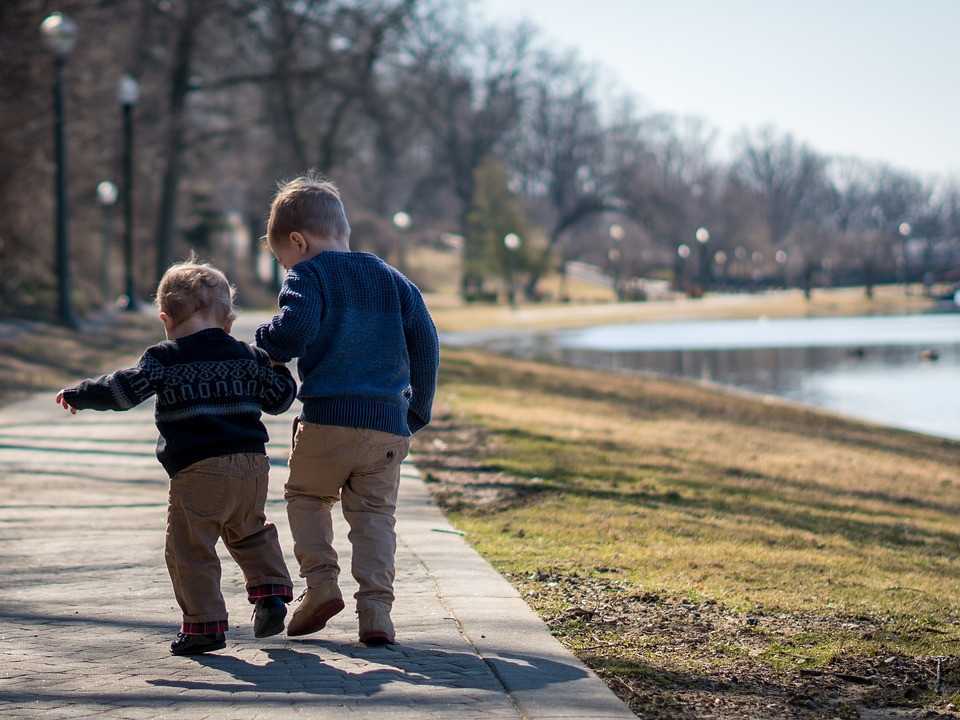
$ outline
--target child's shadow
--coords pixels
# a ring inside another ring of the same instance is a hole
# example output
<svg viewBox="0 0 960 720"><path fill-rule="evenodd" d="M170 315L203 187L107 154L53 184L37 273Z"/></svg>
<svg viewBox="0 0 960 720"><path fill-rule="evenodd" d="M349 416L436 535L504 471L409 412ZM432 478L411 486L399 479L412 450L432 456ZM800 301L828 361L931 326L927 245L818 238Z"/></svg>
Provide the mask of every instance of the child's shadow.
<svg viewBox="0 0 960 720"><path fill-rule="evenodd" d="M335 652L345 660L350 669L338 666L313 653L290 649L265 649L269 662L259 665L228 655L200 655L189 658L201 665L226 672L239 682L219 683L201 681L156 679L147 681L150 685L202 691L237 693L291 692L324 695L374 695L394 681L412 685L497 691L502 689L486 662L476 655L402 646L371 648L339 645L328 641L299 641L300 646L308 644ZM550 684L575 680L586 676L581 668L542 658L501 655L497 660L498 672L509 671L526 688L537 688ZM369 663L380 666L367 670L361 668Z"/></svg>

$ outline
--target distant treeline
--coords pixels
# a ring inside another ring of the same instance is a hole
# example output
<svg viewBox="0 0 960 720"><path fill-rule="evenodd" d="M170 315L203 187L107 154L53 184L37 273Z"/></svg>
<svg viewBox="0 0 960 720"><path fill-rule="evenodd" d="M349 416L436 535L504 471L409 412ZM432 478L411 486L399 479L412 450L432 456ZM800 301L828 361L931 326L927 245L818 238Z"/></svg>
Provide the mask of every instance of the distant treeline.
<svg viewBox="0 0 960 720"><path fill-rule="evenodd" d="M0 313L36 314L53 298L52 59L39 40L38 26L47 12L60 9L76 22L80 36L66 66L71 222L77 301L88 308L100 303L100 237L104 221L94 193L98 182L120 175L120 110L115 93L120 76L128 72L140 81L141 98L136 110L136 256L139 277L146 284L191 246L220 262L230 262L241 287L255 287L255 264L223 258L226 217L249 228L251 240L262 232L262 216L277 180L312 168L334 178L343 188L352 215L356 245L402 260L400 248L409 243L444 243L464 252L464 292L484 297L491 279L537 298L542 277L566 261L580 259L605 267L625 293L635 276L669 276L683 287L780 282L808 285L839 279L948 277L960 254L960 191L957 184L854 158L825 156L792 136L767 127L743 132L721 161L718 134L706 121L649 111L573 53L558 50L529 25L489 26L477 19L474 5L445 0L68 0L55 6L45 0L4 0L0 10ZM116 249L108 261L119 278L120 256ZM393 223L399 211L411 222Z"/></svg>

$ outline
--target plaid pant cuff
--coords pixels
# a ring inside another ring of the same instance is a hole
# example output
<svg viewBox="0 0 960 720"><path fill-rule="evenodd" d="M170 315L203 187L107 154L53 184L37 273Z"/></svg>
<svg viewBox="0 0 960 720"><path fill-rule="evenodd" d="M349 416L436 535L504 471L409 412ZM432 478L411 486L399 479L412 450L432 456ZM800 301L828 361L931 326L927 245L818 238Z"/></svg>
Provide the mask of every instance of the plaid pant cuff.
<svg viewBox="0 0 960 720"><path fill-rule="evenodd" d="M260 599L274 596L279 597L286 602L291 602L293 598L293 590L291 586L276 584L264 584L248 589L248 599L250 604L254 604Z"/></svg>
<svg viewBox="0 0 960 720"><path fill-rule="evenodd" d="M181 632L185 634L192 635L212 634L223 633L228 630L228 620L219 620L221 621L199 622L183 622L181 628Z"/></svg>

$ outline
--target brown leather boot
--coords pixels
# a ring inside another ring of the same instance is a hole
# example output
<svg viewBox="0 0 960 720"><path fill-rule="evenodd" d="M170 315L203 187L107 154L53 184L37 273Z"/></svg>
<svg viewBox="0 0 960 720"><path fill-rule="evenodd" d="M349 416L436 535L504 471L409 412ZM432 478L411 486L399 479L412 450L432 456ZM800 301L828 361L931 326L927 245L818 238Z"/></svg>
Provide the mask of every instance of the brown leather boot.
<svg viewBox="0 0 960 720"><path fill-rule="evenodd" d="M341 594L338 588L307 588L300 597L300 603L294 611L287 627L287 635L292 637L310 634L323 629L329 620L344 609L345 605Z"/></svg>
<svg viewBox="0 0 960 720"><path fill-rule="evenodd" d="M395 630L391 619L389 606L380 602L366 601L358 604L359 636L360 642L369 645L378 645L393 644L395 640Z"/></svg>

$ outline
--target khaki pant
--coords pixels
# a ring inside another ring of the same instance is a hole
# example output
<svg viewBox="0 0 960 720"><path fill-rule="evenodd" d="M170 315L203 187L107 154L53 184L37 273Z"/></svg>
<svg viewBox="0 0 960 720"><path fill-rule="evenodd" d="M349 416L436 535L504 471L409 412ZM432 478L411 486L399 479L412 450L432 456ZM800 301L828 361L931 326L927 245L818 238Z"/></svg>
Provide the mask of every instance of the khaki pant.
<svg viewBox="0 0 960 720"><path fill-rule="evenodd" d="M285 488L289 521L295 544L295 554L308 587L329 589L336 584L339 573L338 557L333 545L332 506L341 498L344 517L351 528L348 537L352 545L352 574L360 586L356 596L359 605L368 600L392 605L396 543L395 515L401 463L409 451L410 438L372 430L319 425L299 421L295 427L289 479Z"/></svg>
<svg viewBox="0 0 960 720"><path fill-rule="evenodd" d="M264 508L267 494L269 462L265 455L249 453L209 458L191 465L171 477L165 555L177 602L182 610L184 623L203 623L227 620L227 612L220 589L221 566L215 547L220 537L244 573L247 589L265 585L293 586L282 555L275 526L266 522Z"/></svg>

